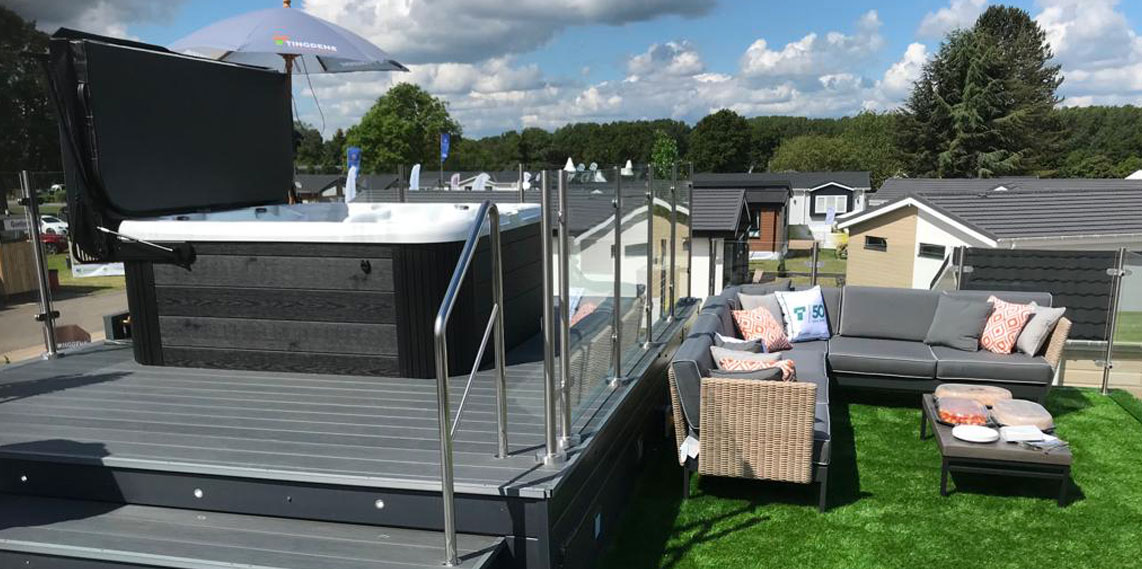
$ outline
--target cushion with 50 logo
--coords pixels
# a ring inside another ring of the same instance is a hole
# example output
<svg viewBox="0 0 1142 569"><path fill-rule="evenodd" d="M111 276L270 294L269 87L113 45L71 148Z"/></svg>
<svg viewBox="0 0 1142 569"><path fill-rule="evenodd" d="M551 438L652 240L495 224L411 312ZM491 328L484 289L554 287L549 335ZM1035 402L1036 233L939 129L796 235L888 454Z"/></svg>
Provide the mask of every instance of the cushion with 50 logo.
<svg viewBox="0 0 1142 569"><path fill-rule="evenodd" d="M782 291L775 293L783 311L785 323L786 334L791 342L801 342L815 340L826 340L830 338L830 334L826 310L819 285L806 290L786 292Z"/></svg>

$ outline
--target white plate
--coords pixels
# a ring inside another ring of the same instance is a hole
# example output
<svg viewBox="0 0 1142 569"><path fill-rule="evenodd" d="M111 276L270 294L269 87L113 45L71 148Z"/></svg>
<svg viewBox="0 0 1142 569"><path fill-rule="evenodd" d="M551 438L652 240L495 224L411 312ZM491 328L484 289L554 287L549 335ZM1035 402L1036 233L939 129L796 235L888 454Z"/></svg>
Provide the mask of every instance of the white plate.
<svg viewBox="0 0 1142 569"><path fill-rule="evenodd" d="M965 441L975 443L990 443L999 440L999 432L994 429L986 427L973 425L961 425L953 428L952 433L955 438Z"/></svg>

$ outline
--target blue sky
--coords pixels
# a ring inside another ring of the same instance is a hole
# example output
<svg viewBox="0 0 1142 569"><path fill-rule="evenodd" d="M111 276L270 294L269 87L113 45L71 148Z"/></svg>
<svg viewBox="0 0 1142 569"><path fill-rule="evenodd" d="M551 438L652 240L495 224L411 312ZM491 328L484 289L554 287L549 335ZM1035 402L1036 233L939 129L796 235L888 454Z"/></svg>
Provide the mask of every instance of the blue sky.
<svg viewBox="0 0 1142 569"><path fill-rule="evenodd" d="M568 122L668 117L691 122L718 108L732 108L747 115L774 114L833 116L895 108L907 94L909 85L948 29L969 24L988 4L987 0L900 0L765 2L736 0L416 0L295 0L295 7L336 22L367 37L414 70L396 78L417 83L446 100L470 136L529 126L552 128ZM1111 0L1032 0L1007 3L1027 10L1045 28L1067 78L1061 90L1070 105L1142 103L1142 2ZM96 3L67 0L0 0L48 29L61 24L165 45L207 24L243 12L279 5L274 0L102 0ZM390 74L313 76L313 83L325 117L325 133L354 124L373 101L394 83ZM296 89L302 118L320 126L320 119L304 81Z"/></svg>

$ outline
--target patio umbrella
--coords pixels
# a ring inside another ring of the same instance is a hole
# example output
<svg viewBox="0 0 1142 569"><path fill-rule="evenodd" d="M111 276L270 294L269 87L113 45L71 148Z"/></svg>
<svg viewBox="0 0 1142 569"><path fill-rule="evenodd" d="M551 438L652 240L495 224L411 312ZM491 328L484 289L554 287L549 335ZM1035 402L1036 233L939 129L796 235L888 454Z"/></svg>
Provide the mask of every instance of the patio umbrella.
<svg viewBox="0 0 1142 569"><path fill-rule="evenodd" d="M242 14L214 23L196 31L170 45L169 49L176 52L219 60L267 67L282 70L290 77L296 69L308 73L332 73L366 71L409 71L406 67L393 59L384 51L352 31L290 7L291 0L283 0L283 6Z"/></svg>
<svg viewBox="0 0 1142 569"><path fill-rule="evenodd" d="M303 11L290 8L291 0L283 0L283 7L261 10L239 15L214 23L196 31L170 45L169 49L176 52L223 61L247 64L283 70L287 76L289 95L292 100L292 74L296 69L306 73L333 73L367 71L409 71L406 67L393 59L384 51L350 30L313 16ZM295 200L292 188L289 194L291 203Z"/></svg>

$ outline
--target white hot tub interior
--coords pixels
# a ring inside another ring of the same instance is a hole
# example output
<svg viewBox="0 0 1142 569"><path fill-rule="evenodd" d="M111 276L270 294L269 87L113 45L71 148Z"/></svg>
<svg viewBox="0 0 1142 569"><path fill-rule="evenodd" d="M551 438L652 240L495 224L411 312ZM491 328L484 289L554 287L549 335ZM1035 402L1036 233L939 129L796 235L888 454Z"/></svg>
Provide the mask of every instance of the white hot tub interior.
<svg viewBox="0 0 1142 569"><path fill-rule="evenodd" d="M217 212L185 214L152 219L123 221L119 230L124 235L138 239L163 242L234 241L408 243L440 243L466 240L480 203L432 204L385 203L311 203L292 205L273 205ZM540 206L533 204L499 204L501 232L539 222Z"/></svg>

